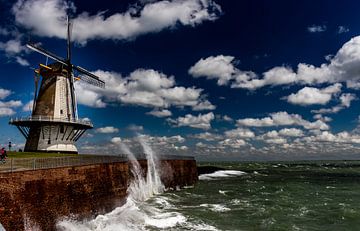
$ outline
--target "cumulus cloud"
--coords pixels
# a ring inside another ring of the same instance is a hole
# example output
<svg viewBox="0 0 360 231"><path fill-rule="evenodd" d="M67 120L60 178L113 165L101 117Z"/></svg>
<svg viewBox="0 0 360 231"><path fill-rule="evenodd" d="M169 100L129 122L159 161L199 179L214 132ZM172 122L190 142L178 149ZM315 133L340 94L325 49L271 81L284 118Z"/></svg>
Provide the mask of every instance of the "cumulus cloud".
<svg viewBox="0 0 360 231"><path fill-rule="evenodd" d="M287 143L287 139L283 137L281 137L278 131L274 130L272 130L256 138L259 140L261 140L268 144L274 144L278 145L279 144L285 144Z"/></svg>
<svg viewBox="0 0 360 231"><path fill-rule="evenodd" d="M310 26L307 28L308 32L312 33L316 33L323 32L327 30L327 27L324 25L314 25Z"/></svg>
<svg viewBox="0 0 360 231"><path fill-rule="evenodd" d="M204 114L200 114L196 116L189 114L188 114L183 117L179 117L176 119L168 119L167 121L175 126L180 127L187 126L206 130L211 128L211 122L215 117L213 113L211 111L210 113Z"/></svg>
<svg viewBox="0 0 360 231"><path fill-rule="evenodd" d="M22 66L28 66L30 65L28 61L22 57L21 56L27 52L27 49L22 45L20 39L18 38L14 38L16 39L11 39L6 42L0 42L0 51L3 51L8 59L16 62Z"/></svg>
<svg viewBox="0 0 360 231"><path fill-rule="evenodd" d="M325 122L329 122L332 121L332 118L331 118L327 116L323 116L322 114L316 114L312 117L315 119L320 120Z"/></svg>
<svg viewBox="0 0 360 231"><path fill-rule="evenodd" d="M23 106L22 110L25 112L32 111L33 107L33 100L31 100Z"/></svg>
<svg viewBox="0 0 360 231"><path fill-rule="evenodd" d="M218 134L207 132L203 132L198 134L189 135L189 137L195 139L199 139L207 141L214 141L223 139L223 136Z"/></svg>
<svg viewBox="0 0 360 231"><path fill-rule="evenodd" d="M111 143L118 145L122 143L122 139L119 137L114 137L111 139Z"/></svg>
<svg viewBox="0 0 360 231"><path fill-rule="evenodd" d="M341 102L337 105L330 108L322 108L317 110L313 110L311 111L312 113L321 114L332 114L337 113L342 110L346 108L349 108L351 104L351 102L357 99L356 95L351 93L344 93L339 97L340 101Z"/></svg>
<svg viewBox="0 0 360 231"><path fill-rule="evenodd" d="M247 142L241 139L226 139L224 140L219 142L219 145L224 146L228 146L232 148L235 148L236 149L241 147L247 145Z"/></svg>
<svg viewBox="0 0 360 231"><path fill-rule="evenodd" d="M9 116L13 115L17 112L14 111L14 107L15 108L22 106L22 102L20 100L16 100L4 101L3 100L12 93L11 91L6 89L0 88L0 117Z"/></svg>
<svg viewBox="0 0 360 231"><path fill-rule="evenodd" d="M328 63L324 63L317 67L313 65L304 63L299 63L297 66L297 70L295 72L291 67L281 66L275 67L263 73L262 76L249 71L244 71L240 70L234 66L234 57L221 55L216 57L212 56L208 58L202 59L197 63L203 64L206 60L210 63L211 60L223 59L224 71L222 72L215 70L209 65L201 65L201 68L198 68L198 72L190 71L188 72L196 77L202 76L213 79L215 78L219 80L227 80L225 81L221 81L222 84L230 85L234 88L240 88L252 90L267 86L277 86L294 84L303 85L312 85L330 83L346 83L347 88L360 89L360 75L358 74L360 71L360 36L352 38L341 47L336 54L328 59ZM190 70L194 69L197 65L195 64ZM226 59L222 57L230 57Z"/></svg>
<svg viewBox="0 0 360 231"><path fill-rule="evenodd" d="M328 103L331 99L333 95L339 93L341 90L342 85L338 83L331 86L321 89L316 88L312 87L305 87L300 90L296 93L292 93L292 94L286 97L285 97L289 103L304 106L319 104L323 105Z"/></svg>
<svg viewBox="0 0 360 231"><path fill-rule="evenodd" d="M348 132L344 131L345 132L340 132L336 134L334 134L329 131L324 131L319 134L315 136L305 137L304 140L308 142L323 142L342 143L347 143L360 144L360 136L355 134L352 134Z"/></svg>
<svg viewBox="0 0 360 231"><path fill-rule="evenodd" d="M329 126L324 122L320 120L317 120L313 122L308 121L302 118L302 116L297 114L290 114L286 112L278 112L274 113L270 113L268 117L260 118L261 119L255 118L249 118L241 119L237 120L237 125L239 126L256 127L261 127L284 126L289 126L293 125L305 127L303 128L310 130L316 129L319 130L328 130Z"/></svg>
<svg viewBox="0 0 360 231"><path fill-rule="evenodd" d="M223 117L222 115L222 120L229 122L233 122L234 121L230 116L224 115Z"/></svg>
<svg viewBox="0 0 360 231"><path fill-rule="evenodd" d="M6 89L0 88L0 98L1 100L4 99L12 93L11 91Z"/></svg>
<svg viewBox="0 0 360 231"><path fill-rule="evenodd" d="M16 113L13 109L9 108L4 108L0 107L0 117L9 116L14 115Z"/></svg>
<svg viewBox="0 0 360 231"><path fill-rule="evenodd" d="M138 4L129 8L126 12L118 12L106 17L103 11L91 16L88 12L80 12L74 19L73 39L79 43L83 44L90 40L97 39L112 39L116 40L129 39L133 38L142 34L157 32L168 28L172 28L180 24L186 26L195 26L204 22L216 20L221 12L220 6L211 0L178 0L166 1L165 0L156 2L150 1L141 6ZM29 1L18 0L11 10L15 17L16 23L30 30L35 34L39 36L54 37L65 39L66 35L65 29L67 10L76 11L74 3L63 0L27 0Z"/></svg>
<svg viewBox="0 0 360 231"><path fill-rule="evenodd" d="M241 128L236 128L238 129L229 130L225 132L225 136L231 138L251 138L255 137L255 133L250 130L251 129Z"/></svg>
<svg viewBox="0 0 360 231"><path fill-rule="evenodd" d="M287 143L287 139L286 139L282 137L277 137L279 138L273 138L264 140L266 143L271 144L285 144Z"/></svg>
<svg viewBox="0 0 360 231"><path fill-rule="evenodd" d="M132 125L127 126L127 129L134 132L140 132L144 130L144 127L140 125L130 124Z"/></svg>
<svg viewBox="0 0 360 231"><path fill-rule="evenodd" d="M3 50L6 54L10 55L14 55L22 52L26 50L26 48L22 45L20 40L16 39L12 39L5 42L0 42L0 50Z"/></svg>
<svg viewBox="0 0 360 231"><path fill-rule="evenodd" d="M216 109L216 106L212 104L207 100L202 100L191 108L195 111L214 110Z"/></svg>
<svg viewBox="0 0 360 231"><path fill-rule="evenodd" d="M293 128L286 128L282 129L277 133L282 136L295 137L300 137L304 136L304 134L302 130L301 129Z"/></svg>
<svg viewBox="0 0 360 231"><path fill-rule="evenodd" d="M194 110L204 110L215 109L215 106L210 103L202 93L203 90L193 87L188 87L176 86L174 77L166 75L157 71L150 69L140 69L133 71L128 77L122 77L120 73L98 70L93 73L97 75L107 83L105 89L98 88L91 85L81 83L81 80L75 84L77 95L77 101L81 104L93 107L105 107L108 102L115 102L146 107L151 107L156 108L156 110L147 114L158 115L170 114L163 110L172 106L179 107L190 107Z"/></svg>
<svg viewBox="0 0 360 231"><path fill-rule="evenodd" d="M120 130L119 129L112 126L108 126L104 127L98 128L96 130L97 133L109 134L107 133L116 133Z"/></svg>
<svg viewBox="0 0 360 231"><path fill-rule="evenodd" d="M161 118L162 117L168 117L172 115L171 111L170 111L166 109L155 109L151 111L146 113L146 114Z"/></svg>
<svg viewBox="0 0 360 231"><path fill-rule="evenodd" d="M217 56L211 56L205 59L200 59L195 65L190 68L188 72L195 78L202 77L207 77L207 79L217 79L218 85L227 85L232 78L233 80L233 76L237 71L233 64L234 58L233 56L226 56L221 55Z"/></svg>

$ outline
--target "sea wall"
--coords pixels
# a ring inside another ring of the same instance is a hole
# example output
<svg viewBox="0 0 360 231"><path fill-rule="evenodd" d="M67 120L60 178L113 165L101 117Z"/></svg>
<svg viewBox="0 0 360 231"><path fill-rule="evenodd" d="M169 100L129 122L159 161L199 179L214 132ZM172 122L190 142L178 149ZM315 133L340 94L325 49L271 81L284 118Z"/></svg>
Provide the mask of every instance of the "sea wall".
<svg viewBox="0 0 360 231"><path fill-rule="evenodd" d="M116 162L118 163L95 164L83 166L66 167L49 169L8 173L0 173L0 223L4 226L6 230L25 230L30 227L35 227L41 230L55 230L55 225L58 220L68 216L78 219L91 218L99 214L106 213L123 204L126 197L126 190L132 176L128 162ZM162 180L167 188L174 188L178 186L194 185L198 179L196 164L194 159L164 159L160 161L160 171ZM141 160L140 163L145 174L147 166L145 160Z"/></svg>

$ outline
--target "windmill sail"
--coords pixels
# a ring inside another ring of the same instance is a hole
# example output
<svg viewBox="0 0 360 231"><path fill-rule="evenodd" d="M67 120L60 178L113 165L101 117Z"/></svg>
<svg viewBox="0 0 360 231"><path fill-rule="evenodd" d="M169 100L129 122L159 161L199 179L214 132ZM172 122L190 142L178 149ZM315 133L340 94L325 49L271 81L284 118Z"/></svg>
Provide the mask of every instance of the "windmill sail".
<svg viewBox="0 0 360 231"><path fill-rule="evenodd" d="M86 130L94 127L89 120L82 120L78 118L76 103L74 84L74 71L79 75L79 79L89 84L104 88L106 84L100 78L83 68L72 64L71 57L71 23L68 18L67 33L67 49L66 59L58 56L46 50L37 44L31 43L27 44L28 48L41 54L55 61L54 63L43 65L41 63L37 73L42 76L40 86L35 94L33 111L31 117L27 118L20 118L11 119L9 123L15 125L26 138L25 151L67 152L77 153L77 149L75 143Z"/></svg>

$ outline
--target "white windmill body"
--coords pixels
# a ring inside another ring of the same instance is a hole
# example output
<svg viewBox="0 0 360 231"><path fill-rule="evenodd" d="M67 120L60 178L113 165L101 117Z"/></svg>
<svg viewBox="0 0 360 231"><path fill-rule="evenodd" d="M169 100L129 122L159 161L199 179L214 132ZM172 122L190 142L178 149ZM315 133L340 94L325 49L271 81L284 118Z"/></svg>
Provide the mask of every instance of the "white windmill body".
<svg viewBox="0 0 360 231"><path fill-rule="evenodd" d="M104 82L94 75L83 68L76 66L71 63L70 37L70 24L68 20L68 41L67 58L66 60L57 56L34 44L27 44L27 47L48 57L57 62L47 65L40 64L40 68L36 70L35 81L35 90L34 103L31 117L23 118L12 118L9 123L15 125L26 138L26 142L24 151L36 151L51 152L74 153L78 153L75 143L84 133L87 129L91 129L93 126L89 120L82 120L78 118L77 112L77 108L74 90L74 77L73 72L74 70L80 74L76 79L100 87L104 87Z"/></svg>

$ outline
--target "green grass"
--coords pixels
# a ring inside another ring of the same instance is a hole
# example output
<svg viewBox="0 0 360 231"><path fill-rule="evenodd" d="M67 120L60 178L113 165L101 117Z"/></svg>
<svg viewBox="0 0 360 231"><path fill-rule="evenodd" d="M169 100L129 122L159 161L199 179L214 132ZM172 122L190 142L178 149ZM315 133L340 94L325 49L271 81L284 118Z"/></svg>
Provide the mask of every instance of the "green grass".
<svg viewBox="0 0 360 231"><path fill-rule="evenodd" d="M36 157L40 158L57 157L61 157L78 156L78 154L70 154L56 153L52 153L34 152L19 152L9 151L7 152L8 158L36 158Z"/></svg>

